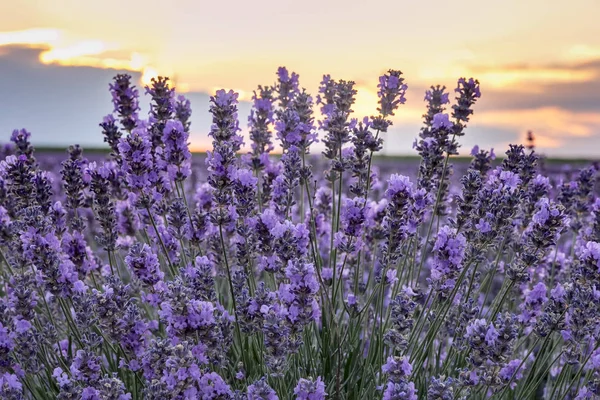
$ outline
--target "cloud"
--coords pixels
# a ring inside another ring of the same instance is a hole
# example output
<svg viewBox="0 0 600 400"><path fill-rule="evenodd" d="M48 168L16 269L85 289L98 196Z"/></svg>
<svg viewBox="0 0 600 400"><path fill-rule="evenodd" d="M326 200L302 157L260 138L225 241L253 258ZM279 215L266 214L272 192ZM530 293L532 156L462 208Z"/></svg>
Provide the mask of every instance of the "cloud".
<svg viewBox="0 0 600 400"><path fill-rule="evenodd" d="M2 48L6 46L30 47L36 49L42 49L38 57L42 64L52 65L88 67L111 69L118 69L141 72L141 83L150 85L151 79L159 75L158 71L152 66L147 57L137 52L125 51L118 43L110 43L100 40L86 40L70 38L62 31L58 29L30 29L17 31L0 32L0 54L4 53ZM163 75L170 75L164 71Z"/></svg>
<svg viewBox="0 0 600 400"><path fill-rule="evenodd" d="M97 55L107 51L107 47L105 43L97 40L91 41L82 41L70 46L54 48L45 51L40 54L40 61L45 64L57 63L82 56Z"/></svg>
<svg viewBox="0 0 600 400"><path fill-rule="evenodd" d="M585 44L580 44L570 47L566 54L567 58L572 60L579 61L585 61L597 59L600 59L600 47L596 47Z"/></svg>
<svg viewBox="0 0 600 400"><path fill-rule="evenodd" d="M569 106L575 99L577 107L584 107L587 102L591 108L598 109L597 105L600 101L599 91L600 83L600 49L585 49L587 57L574 58L570 56L565 61L542 64L511 64L483 65L471 63L452 64L439 66L437 71L425 69L418 77L419 83L428 82L436 82L447 83L461 76L474 77L480 80L484 93L494 95L486 97L493 99L494 106L498 106L498 101L519 101L519 106L527 107L529 103L537 103L537 107L542 106L541 101L554 102L562 102L561 106ZM545 106L558 104L546 103Z"/></svg>
<svg viewBox="0 0 600 400"><path fill-rule="evenodd" d="M478 114L476 118L477 125L494 126L498 126L512 128L518 128L524 125L528 126L535 131L536 129L544 132L550 137L567 139L571 137L591 137L600 127L600 113L580 112L573 112L554 107L547 107L535 109L520 109L489 111L485 111Z"/></svg>
<svg viewBox="0 0 600 400"><path fill-rule="evenodd" d="M472 68L474 76L482 82L482 89L483 95L480 106L486 109L513 109L555 107L572 111L581 111L600 112L600 58L588 59L582 61L555 63L534 66L530 65L507 65L493 68L480 66ZM500 81L507 81L514 78L513 82L509 85L497 87L489 84L487 77L498 75Z"/></svg>
<svg viewBox="0 0 600 400"><path fill-rule="evenodd" d="M482 82L486 82L491 88L498 88L513 87L527 91L535 91L540 85L589 82L595 79L600 75L596 63L583 63L572 65L559 64L549 65L504 65L496 67L475 67L469 68L470 75L476 76Z"/></svg>
<svg viewBox="0 0 600 400"><path fill-rule="evenodd" d="M28 29L26 30L4 32L0 32L0 46L15 45L44 46L48 46L58 41L61 35L61 31L56 29Z"/></svg>

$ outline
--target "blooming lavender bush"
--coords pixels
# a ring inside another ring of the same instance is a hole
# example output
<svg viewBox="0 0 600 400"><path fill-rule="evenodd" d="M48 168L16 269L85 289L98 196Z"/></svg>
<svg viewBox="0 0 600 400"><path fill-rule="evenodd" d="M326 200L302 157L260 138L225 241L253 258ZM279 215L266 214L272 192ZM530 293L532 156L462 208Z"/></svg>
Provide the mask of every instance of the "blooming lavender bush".
<svg viewBox="0 0 600 400"><path fill-rule="evenodd" d="M195 165L188 147L191 105L160 77L145 89L152 102L147 120L139 118L139 94L128 75L117 75L110 87L115 111L99 123L111 153L104 159L88 160L79 146L71 146L58 172L41 168L26 130L14 130L0 166L0 398L5 399L340 399L591 399L600 397L600 202L594 187L598 170L583 168L574 179L555 183L538 173L536 153L519 145L511 145L500 163L492 151L473 149L471 163L460 180L453 179L452 156L456 155L481 92L477 80L459 78L452 107L446 87L436 86L426 92L424 122L414 146L422 159L415 177L381 173L374 156L382 149L382 137L405 98L407 86L400 71L391 70L380 77L378 115L355 118L352 109L357 93L353 82L324 76L315 99L300 87L298 75L280 67L275 85L257 87L249 120L250 153L243 152L237 93L220 89L210 99L212 150L207 153L205 167ZM316 158L309 149L320 140L325 150ZM282 157L271 154L277 143Z"/></svg>

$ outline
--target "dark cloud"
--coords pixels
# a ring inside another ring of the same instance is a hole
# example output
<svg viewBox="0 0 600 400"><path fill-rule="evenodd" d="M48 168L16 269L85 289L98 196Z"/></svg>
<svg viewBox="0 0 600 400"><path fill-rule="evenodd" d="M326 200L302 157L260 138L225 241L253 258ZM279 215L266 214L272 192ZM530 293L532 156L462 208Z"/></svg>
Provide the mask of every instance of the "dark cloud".
<svg viewBox="0 0 600 400"><path fill-rule="evenodd" d="M483 110L528 109L532 108L555 107L575 112L600 112L600 59L574 63L554 63L543 65L529 65L525 64L513 65L505 65L498 67L473 67L475 75L479 72L483 74L496 71L505 72L515 72L558 71L570 71L574 73L585 71L594 77L590 80L578 82L553 82L529 84L525 82L521 88L485 89L485 82L482 83L482 90L484 94L478 107Z"/></svg>
<svg viewBox="0 0 600 400"><path fill-rule="evenodd" d="M575 112L600 112L600 60L596 66L595 74L598 78L593 80L581 82L536 83L534 87L526 85L522 87L509 87L498 89L487 87L485 82L481 83L482 96L476 106L476 110L481 111L518 109L531 109L551 107L555 107ZM429 87L418 85L410 85L407 96L408 100L412 105L416 102L423 104L423 110L426 104L422 101L425 92ZM455 87L449 87L449 92L453 91ZM452 98L455 93L451 93Z"/></svg>
<svg viewBox="0 0 600 400"><path fill-rule="evenodd" d="M539 85L539 93L532 93L511 89L496 90L492 89L488 90L481 88L484 94L477 109L484 110L531 109L549 107L555 107L575 112L600 112L600 80L595 81L568 83L559 83ZM600 68L598 74L600 77Z"/></svg>

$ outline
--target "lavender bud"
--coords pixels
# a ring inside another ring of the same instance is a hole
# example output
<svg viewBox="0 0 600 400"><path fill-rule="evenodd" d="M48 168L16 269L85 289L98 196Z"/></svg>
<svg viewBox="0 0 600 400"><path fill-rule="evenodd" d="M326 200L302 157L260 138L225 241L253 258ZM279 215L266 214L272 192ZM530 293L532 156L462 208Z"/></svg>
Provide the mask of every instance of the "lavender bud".
<svg viewBox="0 0 600 400"><path fill-rule="evenodd" d="M112 95L112 99L114 107L114 111L119 115L121 124L126 131L130 132L138 125L138 115L137 113L140 109L138 101L138 91L131 84L131 76L126 74L117 74L114 79L114 83L110 84L109 87Z"/></svg>

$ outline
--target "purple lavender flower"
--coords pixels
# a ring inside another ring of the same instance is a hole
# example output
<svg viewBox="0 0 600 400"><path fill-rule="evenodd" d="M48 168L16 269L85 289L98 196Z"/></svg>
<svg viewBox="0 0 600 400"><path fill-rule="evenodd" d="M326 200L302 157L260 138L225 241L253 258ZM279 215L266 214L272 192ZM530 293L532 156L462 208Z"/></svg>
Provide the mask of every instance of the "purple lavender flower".
<svg viewBox="0 0 600 400"><path fill-rule="evenodd" d="M589 352L587 344L598 328L597 314L600 312L597 300L599 296L598 291L595 286L582 279L577 279L571 286L565 299L568 306L566 310L560 310L565 313L564 322L561 332L564 342L565 361L569 364L574 364L578 363L584 353ZM558 318L559 324L563 322Z"/></svg>
<svg viewBox="0 0 600 400"><path fill-rule="evenodd" d="M93 383L99 381L101 366L99 357L88 351L82 350L78 350L70 367L70 371L74 379L87 383Z"/></svg>
<svg viewBox="0 0 600 400"><path fill-rule="evenodd" d="M538 157L535 153L526 153L523 145L509 145L509 149L506 153L507 157L503 160L502 165L503 169L519 175L520 185L523 189L527 188L532 179L535 177Z"/></svg>
<svg viewBox="0 0 600 400"><path fill-rule="evenodd" d="M267 366L272 376L279 377L283 375L287 369L287 357L290 352L290 329L284 310L276 304L272 307L265 307L263 314L264 316L262 331L264 335L264 343L266 352L265 357Z"/></svg>
<svg viewBox="0 0 600 400"><path fill-rule="evenodd" d="M386 74L379 77L378 92L380 107L378 111L385 117L394 115L394 110L397 109L400 104L404 104L406 100L405 93L408 87L404 82L401 71L393 70L389 70Z"/></svg>
<svg viewBox="0 0 600 400"><path fill-rule="evenodd" d="M388 375L388 380L395 383L399 383L406 380L412 374L413 368L407 357L391 356L387 358L387 362L382 366L382 372Z"/></svg>
<svg viewBox="0 0 600 400"><path fill-rule="evenodd" d="M12 276L9 282L7 289L8 300L7 305L13 313L16 319L30 321L35 318L35 308L39 301L38 294L36 290L36 283L33 274L26 272L25 273Z"/></svg>
<svg viewBox="0 0 600 400"><path fill-rule="evenodd" d="M444 153L451 155L457 154L458 144L452 134L456 128L445 113L445 105L448 101L448 94L444 92L446 88L437 86L426 92L425 99L428 103L428 113L423 115L425 124L419 133L420 139L415 141L415 146L422 158L418 184L428 192L435 192L441 201L436 201L437 207L434 211L441 216L447 213L444 203L447 195L448 189L447 177L452 174L452 166L444 162Z"/></svg>
<svg viewBox="0 0 600 400"><path fill-rule="evenodd" d="M166 331L173 342L178 343L185 340L191 343L201 342L204 347L203 363L212 362L218 364L224 361L224 356L230 346L232 338L231 329L233 318L222 306L202 299L212 296L210 292L206 292L206 277L198 274L202 272L195 269L189 269L168 284L163 297L165 299L160 305L159 315L166 325ZM206 260L200 259L197 263L201 264Z"/></svg>
<svg viewBox="0 0 600 400"><path fill-rule="evenodd" d="M297 385L294 389L294 393L296 396L296 400L324 400L327 394L325 391L325 385L320 376L316 378L318 379L313 380L302 378L299 380Z"/></svg>
<svg viewBox="0 0 600 400"><path fill-rule="evenodd" d="M192 113L190 101L183 96L184 95L180 95L173 101L174 105L174 112L176 119L181 122L186 132L189 132L191 124L190 118Z"/></svg>
<svg viewBox="0 0 600 400"><path fill-rule="evenodd" d="M233 395L229 386L218 374L214 372L204 374L199 381L201 399L214 400L231 397Z"/></svg>
<svg viewBox="0 0 600 400"><path fill-rule="evenodd" d="M125 263L130 271L145 284L150 286L154 285L163 279L164 273L160 270L160 266L157 255L153 253L150 247L146 244L136 243L130 249L128 254L125 258Z"/></svg>
<svg viewBox="0 0 600 400"><path fill-rule="evenodd" d="M459 230L463 228L469 221L473 210L476 205L475 201L477 197L478 192L481 188L483 183L481 177L481 172L474 169L469 169L465 175L461 178L462 190L461 194L454 199L457 204L456 228Z"/></svg>
<svg viewBox="0 0 600 400"><path fill-rule="evenodd" d="M87 183L84 178L84 168L87 161L82 156L83 152L79 145L69 146L69 158L62 163L62 168L61 172L67 197L66 206L73 210L75 210L83 205L83 190L87 187Z"/></svg>
<svg viewBox="0 0 600 400"><path fill-rule="evenodd" d="M581 246L578 253L579 262L576 267L578 272L581 276L594 282L600 282L600 243L591 241L588 241L585 245Z"/></svg>
<svg viewBox="0 0 600 400"><path fill-rule="evenodd" d="M383 395L383 400L418 400L417 391L413 382L406 383L403 381L398 383L388 382Z"/></svg>
<svg viewBox="0 0 600 400"><path fill-rule="evenodd" d="M125 386L121 380L116 377L116 373L112 376L105 375L98 383L95 387L90 387L84 388L81 394L81 400L100 400L104 399L127 400L131 400L131 394L126 392Z"/></svg>
<svg viewBox="0 0 600 400"><path fill-rule="evenodd" d="M235 198L236 210L241 219L250 215L255 208L256 204L256 187L258 180L249 169L239 169L235 171L233 183Z"/></svg>
<svg viewBox="0 0 600 400"><path fill-rule="evenodd" d="M181 241L190 237L190 219L189 212L183 198L175 198L168 209L167 220L168 225L167 229L167 236L178 241L179 241L179 246L173 246L175 251L175 252L184 250L180 248Z"/></svg>
<svg viewBox="0 0 600 400"><path fill-rule="evenodd" d="M373 118L373 128L379 132L387 132L387 129L392 125L392 121L388 118L395 115L394 113L397 108L406 101L405 94L408 87L404 82L404 77L401 76L402 72L398 70L389 70L387 73L379 77L378 92L379 102L379 106L377 110L379 112L379 116Z"/></svg>
<svg viewBox="0 0 600 400"><path fill-rule="evenodd" d="M224 141L232 139L235 141L238 140L235 136L240 129L238 125L237 116L238 93L221 89L216 92L214 96L211 96L211 103L210 110L213 115L213 123L209 136L218 141Z"/></svg>
<svg viewBox="0 0 600 400"><path fill-rule="evenodd" d="M66 212L62 206L61 202L55 202L49 211L49 217L52 223L55 228L56 235L62 235L66 229Z"/></svg>
<svg viewBox="0 0 600 400"><path fill-rule="evenodd" d="M209 173L208 182L214 190L214 194L217 205L211 217L214 225L223 225L230 222L231 218L225 210L229 205L233 204L231 191L232 187L233 173L236 168L236 157L235 152L239 150L243 139L238 135L239 127L237 113L237 100L238 94L231 91L218 90L211 98L210 112L213 116L213 123L209 134L213 139L213 151L208 153L206 161Z"/></svg>
<svg viewBox="0 0 600 400"><path fill-rule="evenodd" d="M317 320L320 315L320 309L316 299L319 288L319 284L317 280L315 270L313 265L294 260L290 260L286 268L285 273L290 282L289 286L284 287L284 292L283 298L288 307L288 317L292 323L301 326L305 326L312 320Z"/></svg>
<svg viewBox="0 0 600 400"><path fill-rule="evenodd" d="M309 236L309 232L305 224L301 223L295 225L288 220L284 220L283 222L277 222L273 227L270 232L274 240L274 244L273 247L277 255L281 260L286 267L290 260L300 260L308 253Z"/></svg>
<svg viewBox="0 0 600 400"><path fill-rule="evenodd" d="M88 167L88 173L91 178L91 182L90 186L91 190L94 194L93 203L94 209L98 217L98 221L102 229L102 234L98 236L98 242L105 250L111 252L115 250L117 240L115 207L113 202L110 197L109 184L108 177L110 173L106 165L97 166L92 162Z"/></svg>
<svg viewBox="0 0 600 400"><path fill-rule="evenodd" d="M24 399L23 394L23 386L19 379L17 375L6 372L0 376L0 394L3 399L10 400L17 400Z"/></svg>
<svg viewBox="0 0 600 400"><path fill-rule="evenodd" d="M456 381L455 379L450 377L441 376L439 377L432 377L427 390L427 399L430 400L449 400L454 398Z"/></svg>
<svg viewBox="0 0 600 400"><path fill-rule="evenodd" d="M521 304L522 312L518 320L526 325L530 325L535 323L543 307L547 300L547 290L546 286L543 282L539 282L530 290L525 294L525 302Z"/></svg>
<svg viewBox="0 0 600 400"><path fill-rule="evenodd" d="M63 235L61 241L63 251L74 265L79 274L80 278L84 279L90 271L97 269L98 265L93 256L92 250L88 245L82 233L75 230L70 233L66 231Z"/></svg>
<svg viewBox="0 0 600 400"><path fill-rule="evenodd" d="M425 121L425 126L427 127L431 126L433 119L434 115L445 112L445 104L449 104L449 94L445 91L447 87L438 85L436 86L431 86L429 90L426 91L424 99L427 103L427 113L423 116Z"/></svg>
<svg viewBox="0 0 600 400"><path fill-rule="evenodd" d="M482 149L480 150L476 144L473 148L470 154L473 156L473 160L471 161L470 168L480 172L482 176L487 175L491 168L491 163L495 160L496 156L493 147L489 152Z"/></svg>
<svg viewBox="0 0 600 400"><path fill-rule="evenodd" d="M122 157L122 167L125 174L128 186L135 191L142 191L149 188L157 179L157 173L154 167L154 163L152 155L152 145L147 131L143 128L137 128L132 131L130 135L120 140L118 147L120 153Z"/></svg>
<svg viewBox="0 0 600 400"><path fill-rule="evenodd" d="M518 246L519 253L516 261L510 264L507 270L507 274L509 278L516 282L523 282L528 279L529 272L527 268L536 265L542 260L547 249L555 244L560 233L568 221L566 219L564 215L564 208L559 204L551 203L548 199L544 197L536 204L537 212L533 215L532 220L523 235L521 242Z"/></svg>
<svg viewBox="0 0 600 400"><path fill-rule="evenodd" d="M550 292L550 297L544 307L543 311L539 317L534 329L537 334L542 337L545 337L554 331L559 331L565 327L565 322L564 318L566 313L567 303L566 304L567 299L566 292L563 286L559 282Z"/></svg>
<svg viewBox="0 0 600 400"><path fill-rule="evenodd" d="M33 204L34 198L30 195L35 192L34 179L34 169L28 162L28 158L24 155L19 156L9 156L0 162L0 173L3 179L8 197L11 201L6 203L7 211L15 213Z"/></svg>
<svg viewBox="0 0 600 400"><path fill-rule="evenodd" d="M467 243L465 237L454 229L444 225L440 230L433 248L434 256L433 265L431 269L431 280L434 292L443 298L447 298L454 288L458 277L463 267L462 263L464 258L466 246Z"/></svg>
<svg viewBox="0 0 600 400"><path fill-rule="evenodd" d="M582 386L577 393L577 396L573 399L576 400L593 400L596 394L586 386Z"/></svg>
<svg viewBox="0 0 600 400"><path fill-rule="evenodd" d="M253 103L253 107L248 118L249 132L252 150L252 167L255 171L264 169L265 165L262 158L263 154L269 154L273 149L271 138L270 126L274 121L273 114L274 88L269 86L265 87L259 86L252 96Z"/></svg>
<svg viewBox="0 0 600 400"><path fill-rule="evenodd" d="M276 393L268 384L264 377L249 386L247 390L248 400L278 400L279 398Z"/></svg>
<svg viewBox="0 0 600 400"><path fill-rule="evenodd" d="M151 328L153 324L145 319L143 312L136 303L131 302L126 307L120 318L116 319L116 323L117 327L116 332L119 334L115 337L125 352L136 357L141 355L147 344L151 335ZM133 364L130 363L130 369Z"/></svg>
<svg viewBox="0 0 600 400"><path fill-rule="evenodd" d="M313 98L307 93L305 89L302 89L295 97L292 103L292 108L298 117L297 134L299 137L297 144L303 154L309 154L309 148L313 143L318 142L318 136L315 130L313 112Z"/></svg>
<svg viewBox="0 0 600 400"><path fill-rule="evenodd" d="M452 123L449 119L449 115L444 113L438 113L433 116L432 124L432 128L435 129L450 129L454 128Z"/></svg>
<svg viewBox="0 0 600 400"><path fill-rule="evenodd" d="M191 154L188 147L188 139L189 135L185 130L183 124L177 120L167 120L162 131L162 141L164 144L164 151L162 155L170 181L181 182L191 175Z"/></svg>
<svg viewBox="0 0 600 400"><path fill-rule="evenodd" d="M442 172L444 160L444 150L443 143L441 143L434 137L429 136L417 141L416 139L413 147L418 151L422 161L419 167L419 172L418 187L424 189L428 192L433 192L439 183Z"/></svg>
<svg viewBox="0 0 600 400"><path fill-rule="evenodd" d="M23 244L23 254L29 261L33 265L41 272L42 278L47 288L52 294L65 297L71 292L73 285L78 279L78 275L72 262L62 253L60 243L56 237L52 232L41 234L33 228L31 228L21 234L21 240Z"/></svg>
<svg viewBox="0 0 600 400"><path fill-rule="evenodd" d="M150 116L149 120L150 124L149 131L153 147L154 148L160 147L164 143L163 138L163 133L165 129L166 122L172 118L174 110L173 104L175 93L174 89L169 87L168 78L159 76L158 78L151 78L151 86L146 86L145 93L151 95L152 100L150 106Z"/></svg>
<svg viewBox="0 0 600 400"><path fill-rule="evenodd" d="M499 314L495 323L489 323L484 319L475 319L472 323L467 326L465 336L470 348L468 359L473 366L485 369L501 364L511 354L513 344L518 334L515 316L508 313L504 314Z"/></svg>
<svg viewBox="0 0 600 400"><path fill-rule="evenodd" d="M52 377L56 380L59 388L59 399L67 399L76 398L82 395L82 388L73 381L66 372L64 372L60 367L56 367L53 371Z"/></svg>
<svg viewBox="0 0 600 400"><path fill-rule="evenodd" d="M104 142L108 143L108 144L112 151L111 155L117 159L119 155L118 143L120 142L122 135L117 125L114 116L110 114L103 118L103 121L99 125L102 129L102 133L104 137Z"/></svg>
<svg viewBox="0 0 600 400"><path fill-rule="evenodd" d="M342 149L345 143L350 142L350 133L355 125L356 121L349 121L349 117L353 110L351 108L355 101L355 96L357 92L354 88L354 82L342 80L336 81L331 80L329 76L324 76L321 86L319 90L323 97L317 97L317 104L322 104L322 111L325 116L324 120L320 122L320 128L326 132L326 136L323 141L326 149L323 153L324 157L332 161L332 171L337 172L343 171L345 167L342 161Z"/></svg>
<svg viewBox="0 0 600 400"><path fill-rule="evenodd" d="M528 224L536 210L536 207L539 200L544 197L550 197L550 191L552 188L549 179L540 175L538 175L528 184L526 193L524 193L525 200L525 210L523 210L523 217L521 218L525 226Z"/></svg>
<svg viewBox="0 0 600 400"><path fill-rule="evenodd" d="M53 194L52 185L52 180L51 176L48 172L44 171L36 171L33 181L34 186L35 190L35 200L38 206L41 208L42 212L47 213L52 205L52 198Z"/></svg>
<svg viewBox="0 0 600 400"><path fill-rule="evenodd" d="M402 351L406 348L408 341L407 335L412 328L414 323L413 314L417 304L418 294L408 287L404 287L402 291L390 302L390 314L391 326L384 336L386 343L395 349Z"/></svg>
<svg viewBox="0 0 600 400"><path fill-rule="evenodd" d="M421 206L428 203L426 200L423 204L421 200L425 193L421 190L414 190L413 185L407 177L393 173L388 180L388 187L385 193L388 202L385 211L385 216L382 222L383 227L386 231L386 238L381 246L382 252L379 262L381 267L388 267L395 264L398 261L403 241L415 233L418 224L423 211Z"/></svg>
<svg viewBox="0 0 600 400"><path fill-rule="evenodd" d="M290 108L282 112L275 124L276 137L281 141L281 145L284 151L292 146L296 146L300 144L301 138L299 127L300 123L300 119L298 114L295 110Z"/></svg>
<svg viewBox="0 0 600 400"><path fill-rule="evenodd" d="M465 78L459 78L455 92L459 94L456 98L457 104L451 107L453 108L452 116L456 119L457 123L454 130L455 135L460 136L464 135L463 130L470 117L473 113L472 107L481 96L479 81L472 78L467 79Z"/></svg>
<svg viewBox="0 0 600 400"><path fill-rule="evenodd" d="M275 88L281 109L284 112L289 106L291 102L299 92L299 75L293 72L292 71L291 76L288 70L284 67L279 67L277 72L278 82Z"/></svg>
<svg viewBox="0 0 600 400"><path fill-rule="evenodd" d="M137 113L140 109L138 101L138 91L131 84L131 76L126 74L120 74L115 76L114 83L110 84L109 87L112 95L112 99L114 107L114 112L118 113L121 124L126 131L130 132L138 125L138 115Z"/></svg>
<svg viewBox="0 0 600 400"><path fill-rule="evenodd" d="M372 131L373 123L367 116L363 120L354 126L351 139L354 153L351 158L351 168L353 177L357 177L357 182L351 184L350 191L357 196L366 197L367 187L371 187L371 176L369 176L369 163L371 160L372 153L379 151L382 147L383 139L377 134L374 135Z"/></svg>
<svg viewBox="0 0 600 400"><path fill-rule="evenodd" d="M293 195L300 182L302 169L302 165L299 150L296 146L291 146L288 150L282 157L283 173L276 178L273 184L272 202L274 207L281 217L287 217L291 209L296 203Z"/></svg>
<svg viewBox="0 0 600 400"><path fill-rule="evenodd" d="M510 361L501 369L499 373L499 377L506 383L511 382L511 389L515 389L513 388L516 387L518 380L522 379L525 365L521 359L515 359Z"/></svg>
<svg viewBox="0 0 600 400"><path fill-rule="evenodd" d="M491 171L487 179L480 188L474 202L469 220L466 223L465 235L474 246L477 243L491 243L501 237L505 237L513 227L511 223L517 212L520 199L518 189L521 181L517 174L498 168Z"/></svg>
<svg viewBox="0 0 600 400"><path fill-rule="evenodd" d="M26 160L28 165L34 166L36 162L34 155L33 157L34 149L30 142L31 133L24 129L19 130L13 130L10 140L15 144L15 153L17 157L24 156Z"/></svg>
<svg viewBox="0 0 600 400"><path fill-rule="evenodd" d="M567 210L570 220L570 227L575 232L581 230L584 225L583 216L587 214L591 209L595 199L594 192L595 183L599 172L593 167L581 169L575 181L563 183L558 196L560 202Z"/></svg>
<svg viewBox="0 0 600 400"><path fill-rule="evenodd" d="M365 208L363 199L353 198L355 199L345 199L342 209L342 212L340 217L341 221L341 231L346 235L353 237L358 237L361 231L361 228L365 220L364 210Z"/></svg>

